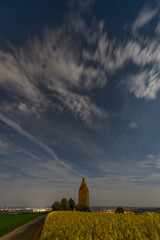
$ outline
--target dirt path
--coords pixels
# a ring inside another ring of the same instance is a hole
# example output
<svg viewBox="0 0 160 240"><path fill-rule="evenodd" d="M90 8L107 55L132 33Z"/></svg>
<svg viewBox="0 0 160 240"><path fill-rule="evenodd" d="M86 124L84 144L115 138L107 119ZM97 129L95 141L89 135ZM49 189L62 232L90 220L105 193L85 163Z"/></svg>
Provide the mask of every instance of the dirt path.
<svg viewBox="0 0 160 240"><path fill-rule="evenodd" d="M1 238L0 239L1 240L36 240L39 235L39 234L42 229L44 221L46 217L46 215L42 216L41 216L29 222L22 226L10 233L6 235Z"/></svg>

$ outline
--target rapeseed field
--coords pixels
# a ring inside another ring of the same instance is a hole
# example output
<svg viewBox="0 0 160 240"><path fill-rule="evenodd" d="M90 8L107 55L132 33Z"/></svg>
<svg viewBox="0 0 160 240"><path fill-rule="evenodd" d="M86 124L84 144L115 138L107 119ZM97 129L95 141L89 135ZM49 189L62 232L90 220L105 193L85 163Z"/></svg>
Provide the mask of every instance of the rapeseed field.
<svg viewBox="0 0 160 240"><path fill-rule="evenodd" d="M79 212L61 211L49 213L46 219L41 235L40 240L121 240L125 239L130 240L160 240L160 214L155 215L137 214L139 215L129 214L91 213Z"/></svg>

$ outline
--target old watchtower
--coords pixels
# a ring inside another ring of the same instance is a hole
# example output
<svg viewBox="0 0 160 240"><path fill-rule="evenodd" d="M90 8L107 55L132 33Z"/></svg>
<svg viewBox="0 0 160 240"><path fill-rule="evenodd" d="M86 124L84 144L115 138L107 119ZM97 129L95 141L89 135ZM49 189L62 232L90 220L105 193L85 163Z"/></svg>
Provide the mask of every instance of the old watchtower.
<svg viewBox="0 0 160 240"><path fill-rule="evenodd" d="M82 205L90 207L89 206L89 191L84 178L83 177L80 188L79 189L79 204Z"/></svg>

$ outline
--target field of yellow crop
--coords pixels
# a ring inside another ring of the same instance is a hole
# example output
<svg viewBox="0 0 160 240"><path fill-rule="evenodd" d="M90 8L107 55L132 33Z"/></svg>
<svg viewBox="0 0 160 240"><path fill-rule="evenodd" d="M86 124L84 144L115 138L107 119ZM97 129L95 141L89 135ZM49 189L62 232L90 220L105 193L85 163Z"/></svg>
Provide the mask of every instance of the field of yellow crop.
<svg viewBox="0 0 160 240"><path fill-rule="evenodd" d="M134 240L148 240L146 239L155 240L160 240L160 215L153 215L137 214L139 215L127 214L92 213L78 212L61 212L53 212L49 213L45 221L40 240L119 240L123 239Z"/></svg>

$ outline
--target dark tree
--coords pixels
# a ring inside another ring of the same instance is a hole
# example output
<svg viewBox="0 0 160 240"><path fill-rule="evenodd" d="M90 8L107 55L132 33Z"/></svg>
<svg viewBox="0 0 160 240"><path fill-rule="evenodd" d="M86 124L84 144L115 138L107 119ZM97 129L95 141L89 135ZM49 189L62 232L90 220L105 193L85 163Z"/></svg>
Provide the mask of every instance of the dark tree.
<svg viewBox="0 0 160 240"><path fill-rule="evenodd" d="M122 207L118 207L115 212L118 213L124 213L124 209Z"/></svg>
<svg viewBox="0 0 160 240"><path fill-rule="evenodd" d="M74 210L75 208L75 202L71 197L68 201L69 206L70 210Z"/></svg>
<svg viewBox="0 0 160 240"><path fill-rule="evenodd" d="M68 202L64 197L61 201L61 210L69 210L69 206Z"/></svg>
<svg viewBox="0 0 160 240"><path fill-rule="evenodd" d="M91 212L89 207L84 205L78 204L76 206L76 211L87 212Z"/></svg>
<svg viewBox="0 0 160 240"><path fill-rule="evenodd" d="M61 210L61 203L58 201L57 201L53 203L52 206L52 211L57 211Z"/></svg>

